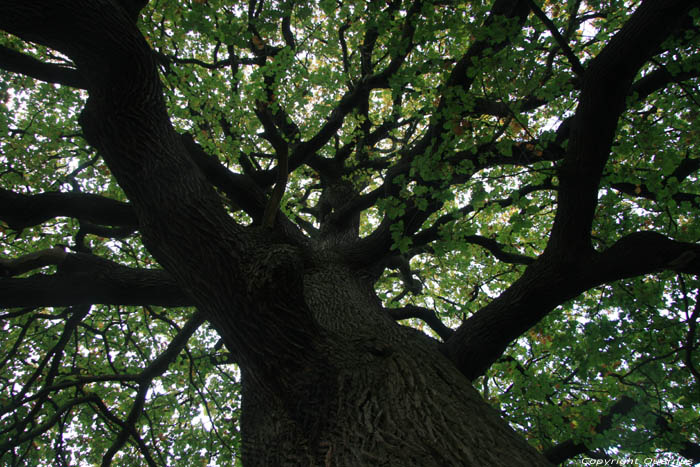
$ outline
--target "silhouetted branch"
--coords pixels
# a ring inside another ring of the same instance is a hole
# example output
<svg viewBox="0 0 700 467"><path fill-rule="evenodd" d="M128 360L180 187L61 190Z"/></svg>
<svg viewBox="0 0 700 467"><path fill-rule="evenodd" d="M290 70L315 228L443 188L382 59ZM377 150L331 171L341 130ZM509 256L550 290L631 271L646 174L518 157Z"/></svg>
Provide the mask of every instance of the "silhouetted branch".
<svg viewBox="0 0 700 467"><path fill-rule="evenodd" d="M64 258L59 261L60 254L52 249L48 256L41 259L41 264L49 262L58 266L58 272L54 274L37 274L24 278L0 278L0 307L69 306L79 304L102 304L184 306L192 305L192 301L165 271L156 269L143 269L126 267L117 263L88 254L80 253L65 254Z"/></svg>
<svg viewBox="0 0 700 467"><path fill-rule="evenodd" d="M82 77L77 69L55 64L43 62L33 57L0 45L0 68L4 69L11 72L18 73L43 81L76 88L85 88L86 85Z"/></svg>
<svg viewBox="0 0 700 467"><path fill-rule="evenodd" d="M43 223L47 220L61 216L83 219L100 225L136 227L137 220L130 204L93 194L53 192L47 192L34 195L24 195L0 188L0 220L4 221L12 228L18 230Z"/></svg>
<svg viewBox="0 0 700 467"><path fill-rule="evenodd" d="M392 319L397 321L406 319L415 318L424 321L438 335L444 340L447 340L455 332L442 322L434 311L430 309L409 304L401 308L386 309Z"/></svg>
<svg viewBox="0 0 700 467"><path fill-rule="evenodd" d="M560 464L566 460L581 454L587 453L588 449L584 443L575 441L571 439L553 446L542 453L548 460L554 464ZM611 428L614 418L628 413L638 404L635 400L627 396L622 396L616 403L612 405L606 414L602 416L599 422L592 430L596 433L601 433Z"/></svg>

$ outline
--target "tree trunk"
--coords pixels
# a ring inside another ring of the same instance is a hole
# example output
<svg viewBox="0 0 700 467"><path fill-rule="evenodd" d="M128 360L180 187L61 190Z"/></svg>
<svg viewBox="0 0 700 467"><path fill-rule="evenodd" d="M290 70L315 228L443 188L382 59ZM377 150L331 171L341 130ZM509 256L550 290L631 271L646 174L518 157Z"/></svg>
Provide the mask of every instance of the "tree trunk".
<svg viewBox="0 0 700 467"><path fill-rule="evenodd" d="M221 204L220 197L191 158L180 137L173 130L163 99L155 57L129 17L113 1L57 1L35 0L18 3L0 0L0 27L27 39L58 49L71 57L84 75L90 97L80 119L86 139L97 148L133 204L144 244L221 334L243 371L242 449L245 466L521 466L550 465L502 420L479 396L468 381L428 337L396 324L386 315L372 289L372 280L361 272L342 265L338 251L348 244L339 232L315 244L295 240L279 230L237 225ZM371 256L367 264L378 260L362 247L375 241L369 237L367 242L355 241L349 253Z"/></svg>
<svg viewBox="0 0 700 467"><path fill-rule="evenodd" d="M319 382L317 372L300 373L295 386L311 388L305 400L289 400L300 397L295 388L263 386L246 371L243 376L243 415L241 420L243 460L246 466L296 465L337 466L541 466L550 465L501 419L497 413L485 403L471 385L440 352L435 342L423 334L397 325L385 315L373 298L368 283L342 267L327 264L322 267L312 267L304 274L306 302L329 337L329 342L318 360L329 362L332 367Z"/></svg>

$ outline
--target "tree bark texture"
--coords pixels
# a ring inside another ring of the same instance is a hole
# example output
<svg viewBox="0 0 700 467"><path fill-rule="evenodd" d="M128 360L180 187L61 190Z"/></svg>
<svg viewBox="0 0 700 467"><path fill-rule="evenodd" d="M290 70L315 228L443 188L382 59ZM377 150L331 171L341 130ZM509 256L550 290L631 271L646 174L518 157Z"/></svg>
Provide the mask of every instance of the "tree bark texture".
<svg viewBox="0 0 700 467"><path fill-rule="evenodd" d="M224 207L211 179L256 219L264 213L265 196L250 178L223 172L200 152L195 143L175 133L164 104L155 56L133 22L134 12L142 3L105 0L0 0L0 29L58 50L73 59L79 76L70 76L90 94L80 121L88 142L96 147L130 200L130 205L94 197L54 195L27 197L0 191L0 198L38 207L34 216L0 206L0 214L19 227L42 221L46 215L78 215L99 223L106 208L110 213L111 225L139 229L145 245L165 271L137 270L102 262L91 265L94 271L116 270L121 280L111 289L95 274L93 294L106 303L136 282L143 285L132 293L134 303L193 304L218 331L243 371L242 447L245 465L390 466L539 466L550 465L500 418L472 388L468 379L481 375L514 339L563 302L600 283L663 269L700 272L700 248L647 232L628 235L603 252L592 251L590 233L600 178L631 83L643 64L695 2L645 1L627 24L585 69L580 104L571 125L571 138L561 167L558 207L548 248L507 291L469 319L441 345L418 332L398 326L382 308L371 287L381 263L374 253L390 256L391 236L388 219L372 235L358 239L357 211L320 230L317 241L295 233L282 216L265 219L278 227L238 225ZM43 286L38 305L51 298L52 284L75 286L71 265L89 260L76 254L49 258L59 269L54 276L0 280L0 290ZM319 134L338 130L356 95L367 95L373 83L387 78L378 73L344 97ZM339 184L320 202L329 219L353 207ZM482 44L464 55L448 84L468 90L465 69L486 46ZM493 12L523 19L528 16L524 1L497 0ZM319 135L298 146L311 153L327 142ZM417 214L414 220L405 224L407 233L415 233L430 213ZM10 307L26 299L27 293L5 299ZM290 170L304 162L298 154L291 154ZM19 262L4 265L11 272Z"/></svg>
<svg viewBox="0 0 700 467"><path fill-rule="evenodd" d="M318 401L303 408L312 412L302 415L302 419L316 420L321 415L320 426L306 426L290 418L288 407L295 403L290 393L264 391L244 375L242 434L244 465L393 466L494 466L511 465L536 466L549 464L503 422L499 415L482 400L470 383L440 351L436 343L419 332L397 326L372 299L368 285L347 269L333 265L323 265L305 270L305 298L319 323L334 336L326 354L334 370L316 383L326 387L322 393L310 396Z"/></svg>
<svg viewBox="0 0 700 467"><path fill-rule="evenodd" d="M244 373L242 434L245 465L394 466L418 465L491 466L513 465L534 466L549 464L482 401L469 382L427 337L400 328L384 312L371 291L371 283L342 265L323 244L299 244L265 228L239 226L227 214L220 199L172 127L164 105L154 56L133 23L133 14L114 1L31 1L24 2L0 1L0 27L22 38L55 48L73 58L90 97L80 119L87 140L97 148L130 200L146 247L222 336Z"/></svg>

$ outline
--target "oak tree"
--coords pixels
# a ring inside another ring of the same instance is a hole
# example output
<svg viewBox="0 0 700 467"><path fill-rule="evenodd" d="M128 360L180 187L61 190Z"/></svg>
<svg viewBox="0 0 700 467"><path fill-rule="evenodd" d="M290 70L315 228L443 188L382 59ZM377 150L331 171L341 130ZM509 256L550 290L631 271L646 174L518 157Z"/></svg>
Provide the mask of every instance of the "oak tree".
<svg viewBox="0 0 700 467"><path fill-rule="evenodd" d="M0 458L5 465L528 466L618 460L686 465L700 461L699 283L700 263L700 129L700 24L697 0L526 0L452 1L264 0L234 1L0 0L0 387Z"/></svg>

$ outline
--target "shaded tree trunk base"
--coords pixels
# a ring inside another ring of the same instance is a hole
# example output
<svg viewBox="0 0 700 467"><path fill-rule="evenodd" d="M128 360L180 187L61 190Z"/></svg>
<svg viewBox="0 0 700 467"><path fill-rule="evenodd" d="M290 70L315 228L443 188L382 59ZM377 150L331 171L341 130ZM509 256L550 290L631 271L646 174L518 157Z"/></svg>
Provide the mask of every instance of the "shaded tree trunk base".
<svg viewBox="0 0 700 467"><path fill-rule="evenodd" d="M328 418L322 421L323 431L310 435L286 414L290 402L254 387L244 379L242 430L243 438L243 458L245 466L397 466L544 466L551 465L506 424L494 410L485 403L471 385L437 349L434 344L407 332L404 344L393 348L385 347L382 353L358 350L352 364L346 364L339 372L335 384L338 388L324 413L323 407L314 416Z"/></svg>

